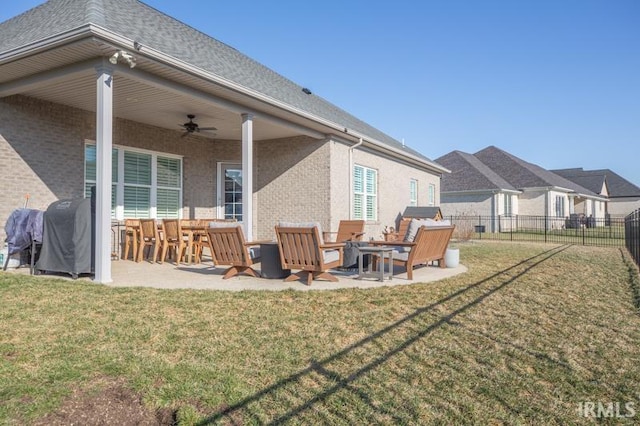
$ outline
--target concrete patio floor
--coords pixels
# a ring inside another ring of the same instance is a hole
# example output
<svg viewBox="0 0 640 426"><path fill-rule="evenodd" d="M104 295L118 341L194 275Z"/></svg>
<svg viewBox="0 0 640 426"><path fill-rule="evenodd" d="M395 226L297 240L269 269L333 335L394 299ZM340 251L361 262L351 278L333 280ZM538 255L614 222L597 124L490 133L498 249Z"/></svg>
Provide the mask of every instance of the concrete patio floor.
<svg viewBox="0 0 640 426"><path fill-rule="evenodd" d="M309 286L300 281L286 282L281 279L254 278L246 275L237 276L226 280L221 279L226 267L215 268L210 259L206 259L200 264L178 264L166 261L162 264L145 261L138 263L128 260L112 260L112 282L106 285L114 287L145 287L163 289L195 289L237 291L250 290L277 291L290 289L303 291L318 290L331 290L347 288L375 288L385 286L393 286L436 281L466 272L467 268L463 265L453 268L440 268L436 266L423 266L414 269L413 280L408 280L405 269L401 267L394 267L394 279L381 282L373 278L357 279L357 270L330 270L340 280L336 283L323 280L316 280ZM70 274L44 274L38 276L71 279ZM29 274L29 268L24 266L17 269L7 269L16 273ZM91 282L91 277L84 275L77 279ZM256 270L260 271L260 264L256 264Z"/></svg>
<svg viewBox="0 0 640 426"><path fill-rule="evenodd" d="M221 277L227 267L216 268L210 261L192 265L184 264L176 265L172 263L154 264L147 262L136 263L129 260L121 260L112 262L112 274L113 282L107 285L118 287L131 287L136 286L169 289L177 289L181 288L236 291L249 290L262 290L275 291L291 289L304 291L315 290L333 290L343 288L374 288L383 286L400 285L441 280L467 271L466 267L460 265L455 268L440 268L436 266L421 267L414 269L413 280L407 280L405 268L395 267L393 279L381 282L373 278L357 279L357 270L351 271L331 270L332 274L338 278L339 282L331 282L324 280L314 280L310 286L300 281L285 282L281 279L274 279L256 278L245 275L241 275L225 280ZM258 263L256 270L260 271Z"/></svg>

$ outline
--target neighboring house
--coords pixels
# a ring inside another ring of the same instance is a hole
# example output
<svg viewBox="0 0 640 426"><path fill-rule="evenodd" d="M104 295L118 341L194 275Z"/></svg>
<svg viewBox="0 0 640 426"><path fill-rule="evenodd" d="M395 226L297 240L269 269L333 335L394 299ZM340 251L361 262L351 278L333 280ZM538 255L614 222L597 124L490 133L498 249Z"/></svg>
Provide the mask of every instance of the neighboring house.
<svg viewBox="0 0 640 426"><path fill-rule="evenodd" d="M597 206L595 218L604 218L606 202L606 198L541 167L523 160L494 146L490 146L473 154L454 151L439 158L435 161L451 170L451 174L443 175L442 180L441 207L445 215L476 215L489 217L493 230L501 224L495 218L514 215L532 215L553 217L561 219L550 222L552 227L561 227L565 225L564 218L573 213L582 213L575 208L592 203Z"/></svg>
<svg viewBox="0 0 640 426"><path fill-rule="evenodd" d="M459 151L453 151L436 160L441 164L451 170L450 174L443 178L441 182L441 206L444 211L445 216L454 215L472 215L493 216L518 214L518 201L517 196L522 193L473 155Z"/></svg>
<svg viewBox="0 0 640 426"><path fill-rule="evenodd" d="M585 170L582 168L570 168L551 171L566 178L603 196L608 197L607 209L607 213L614 217L623 217L640 208L640 187L632 183L609 169L591 170Z"/></svg>
<svg viewBox="0 0 640 426"><path fill-rule="evenodd" d="M110 282L111 220L131 217L236 218L242 222L247 238L273 238L277 220L317 220L326 228L337 229L339 219L367 219L367 232L375 237L409 205L439 205L440 177L447 170L424 156L228 46L136 0L53 0L0 24L0 178L3 184L0 217L4 222L13 209L23 206L25 191L31 195L29 207L44 209L58 199L83 197L96 185L96 282ZM204 128L215 128L214 133L194 128L193 122Z"/></svg>

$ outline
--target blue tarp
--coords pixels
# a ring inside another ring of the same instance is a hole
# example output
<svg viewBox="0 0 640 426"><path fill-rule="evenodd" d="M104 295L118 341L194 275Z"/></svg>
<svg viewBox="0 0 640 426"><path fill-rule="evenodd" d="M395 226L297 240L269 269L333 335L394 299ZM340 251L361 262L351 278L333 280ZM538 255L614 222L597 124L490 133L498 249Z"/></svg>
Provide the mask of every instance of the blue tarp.
<svg viewBox="0 0 640 426"><path fill-rule="evenodd" d="M22 208L14 210L9 217L5 225L6 241L8 245L8 255L19 253L26 249L31 247L33 241L41 243L43 238L43 216L44 212L40 210Z"/></svg>

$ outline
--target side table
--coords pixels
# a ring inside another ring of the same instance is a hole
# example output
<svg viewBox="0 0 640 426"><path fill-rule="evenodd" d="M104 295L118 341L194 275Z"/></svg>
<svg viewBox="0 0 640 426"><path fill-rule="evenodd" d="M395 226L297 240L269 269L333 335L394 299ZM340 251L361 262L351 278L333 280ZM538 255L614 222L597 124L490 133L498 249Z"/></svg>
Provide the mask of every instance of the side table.
<svg viewBox="0 0 640 426"><path fill-rule="evenodd" d="M260 273L261 277L269 279L281 278L285 278L290 275L291 271L282 269L278 244L275 242L260 243L260 256L261 260Z"/></svg>
<svg viewBox="0 0 640 426"><path fill-rule="evenodd" d="M393 248L384 246L375 246L371 247L358 247L359 251L358 260L358 279L361 279L365 277L372 277L377 278L379 281L383 282L385 278L392 279L393 275ZM372 258L365 272L363 269L363 258L365 254L378 257L378 262L373 262ZM384 266L385 257L388 261L389 266L387 274L385 273ZM378 271L372 271L372 263L378 263Z"/></svg>

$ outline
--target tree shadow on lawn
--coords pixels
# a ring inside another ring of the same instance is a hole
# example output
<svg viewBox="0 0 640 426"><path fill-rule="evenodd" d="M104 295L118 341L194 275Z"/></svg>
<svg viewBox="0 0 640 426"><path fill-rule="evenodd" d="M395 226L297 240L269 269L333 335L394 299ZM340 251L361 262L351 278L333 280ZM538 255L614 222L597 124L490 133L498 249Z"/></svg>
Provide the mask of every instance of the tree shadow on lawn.
<svg viewBox="0 0 640 426"><path fill-rule="evenodd" d="M519 262L505 269L456 291L426 306L417 309L412 313L332 355L320 360L310 360L309 366L259 391L232 405L223 407L197 424L203 425L225 421L235 425L242 418L255 418L259 423L278 424L292 420L306 411L314 410L314 406L325 401L334 394L343 391L348 391L375 412L395 422L403 423L407 421L401 413L393 412L371 401L370 397L356 386L354 382L376 369L393 357L401 353L418 341L444 325L448 324L459 315L478 305L486 299L528 273L536 267L570 247L570 245L564 245L546 251ZM341 361L369 344L376 344L381 348L385 347L383 340L400 327L416 324L423 329L413 330L413 335L390 349L383 350L381 354L349 374L341 374L333 370L329 365L336 363L336 370ZM504 280L469 302L443 315L437 309L447 302L454 301L472 290L502 276ZM252 408L255 404L273 407L278 400L281 406L290 405L287 411L267 421L258 420L261 416ZM427 318L430 323L426 324L419 317L429 313L439 315L437 319ZM301 403L282 400L284 394L290 394L292 399L305 399ZM331 414L339 418L344 418L337 406ZM327 381L324 385L317 383L318 375ZM309 385L308 379L315 383L312 390ZM319 411L314 411L313 415L323 415ZM313 394L305 397L304 392ZM516 272L521 267L525 268Z"/></svg>

